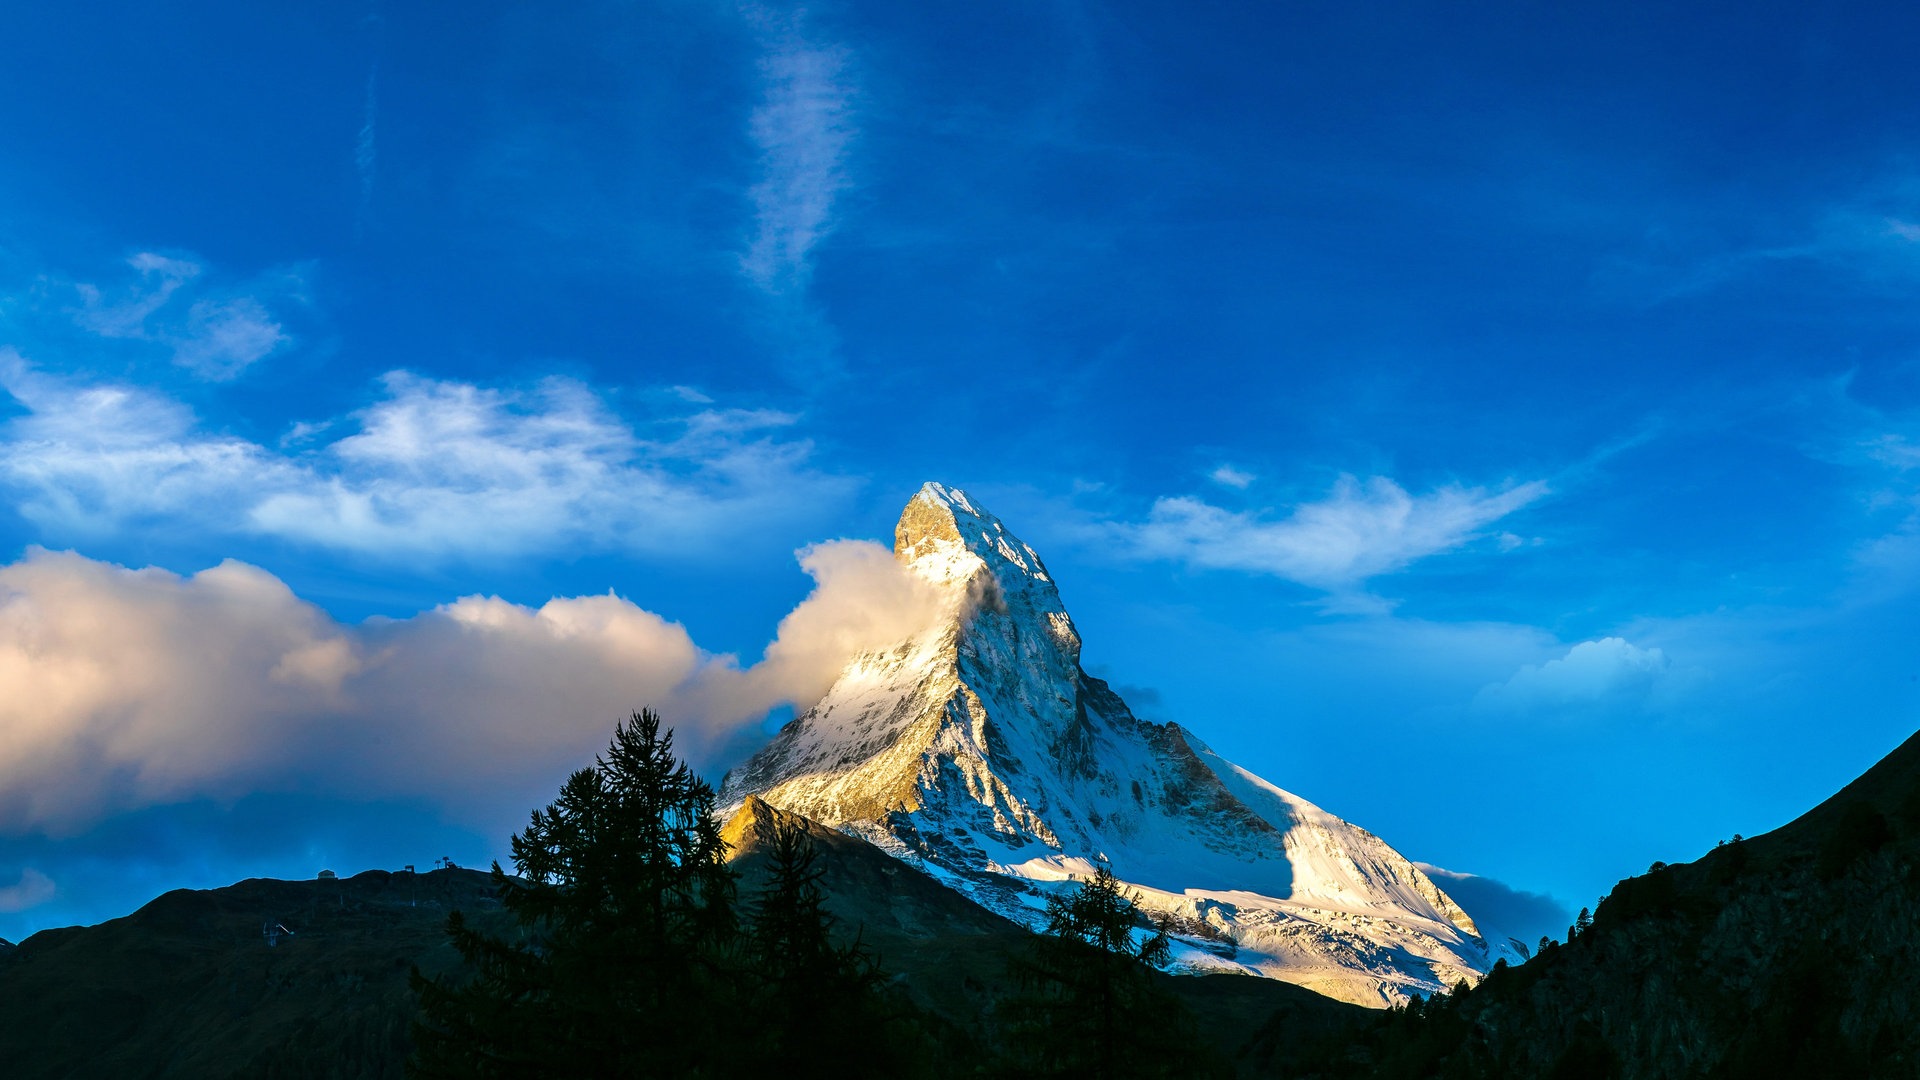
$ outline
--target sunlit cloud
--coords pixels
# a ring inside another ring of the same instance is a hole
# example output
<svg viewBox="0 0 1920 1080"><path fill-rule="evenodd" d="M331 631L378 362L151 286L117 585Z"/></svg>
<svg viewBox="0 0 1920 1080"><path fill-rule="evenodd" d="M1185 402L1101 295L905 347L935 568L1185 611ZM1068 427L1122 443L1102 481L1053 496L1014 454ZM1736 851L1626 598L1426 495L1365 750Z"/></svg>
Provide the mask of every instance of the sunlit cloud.
<svg viewBox="0 0 1920 1080"><path fill-rule="evenodd" d="M854 653L892 644L922 628L937 614L937 598L878 544L840 540L801 553L816 589L782 621L761 662L748 666L698 647L684 627L614 595L556 598L536 608L473 595L408 618L342 625L265 570L231 560L187 577L36 549L0 574L0 759L0 832L80 830L106 816L143 807L276 791L366 799L422 798L469 822L508 809L514 816L603 746L615 722L642 704L657 707L675 728L678 750L700 769L719 767L758 737L758 724L775 705L810 706Z"/></svg>

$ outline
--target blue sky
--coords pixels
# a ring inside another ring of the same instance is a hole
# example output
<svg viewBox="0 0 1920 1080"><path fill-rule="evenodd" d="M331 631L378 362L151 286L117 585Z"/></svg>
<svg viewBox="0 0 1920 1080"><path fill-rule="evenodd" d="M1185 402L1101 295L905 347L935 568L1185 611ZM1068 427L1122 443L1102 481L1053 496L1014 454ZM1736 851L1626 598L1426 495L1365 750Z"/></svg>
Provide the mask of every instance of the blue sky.
<svg viewBox="0 0 1920 1080"><path fill-rule="evenodd" d="M1179 721L1236 761L1381 834L1412 857L1581 905L1625 875L1791 819L1914 731L1920 570L1920 74L1904 51L1917 21L1884 5L1619 7L1356 5L656 5L123 6L10 11L0 61L0 667L0 937L121 914L164 888L404 863L484 862L642 695L680 715L686 748L716 777L832 660L802 641L859 577L857 548L800 549L837 538L884 540L905 498L929 478L966 488L1044 553L1084 634L1087 660L1149 717Z"/></svg>

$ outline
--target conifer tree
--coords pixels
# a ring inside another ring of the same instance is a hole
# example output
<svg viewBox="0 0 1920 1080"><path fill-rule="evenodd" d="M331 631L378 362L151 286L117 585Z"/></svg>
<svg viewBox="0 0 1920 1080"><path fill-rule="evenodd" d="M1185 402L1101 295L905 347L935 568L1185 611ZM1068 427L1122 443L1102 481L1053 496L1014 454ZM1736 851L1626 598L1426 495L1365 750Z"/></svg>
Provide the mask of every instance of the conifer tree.
<svg viewBox="0 0 1920 1080"><path fill-rule="evenodd" d="M473 927L457 912L449 917L449 936L475 975L464 984L412 974L422 1011L414 1026L416 1053L407 1070L414 1077L692 1077L729 1075L728 1044L718 1037L737 997L729 955L736 946L735 883L713 815L713 790L673 756L671 732L660 731L660 718L649 709L620 725L606 753L568 779L555 803L534 812L527 828L512 838L513 879L495 862L492 873L503 907L517 926L513 941Z"/></svg>
<svg viewBox="0 0 1920 1080"><path fill-rule="evenodd" d="M1218 1067L1199 1046L1192 1017L1181 1003L1153 984L1152 968L1166 961L1172 945L1164 922L1139 941L1134 933L1143 921L1135 898L1103 864L1077 891L1049 896L1047 931L1036 938L1031 956L1014 969L1023 992L1009 1004L1007 1049L1017 1071L1030 1076L1159 1077L1207 1075Z"/></svg>
<svg viewBox="0 0 1920 1080"><path fill-rule="evenodd" d="M825 909L817 847L801 821L783 816L774 819L767 844L767 879L752 900L746 952L754 981L761 987L753 1000L763 1065L785 1071L802 1067L814 1075L898 1075L913 1068L904 1051L920 1042L913 1018L884 997L876 961L858 939L842 945L833 941L834 917Z"/></svg>

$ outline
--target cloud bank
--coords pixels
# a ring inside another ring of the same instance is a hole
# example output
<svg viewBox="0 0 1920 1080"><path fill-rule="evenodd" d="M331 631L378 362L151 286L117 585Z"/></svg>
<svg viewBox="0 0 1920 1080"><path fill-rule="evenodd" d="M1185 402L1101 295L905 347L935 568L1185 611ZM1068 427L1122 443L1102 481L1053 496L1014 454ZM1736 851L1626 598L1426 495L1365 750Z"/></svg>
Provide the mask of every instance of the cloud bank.
<svg viewBox="0 0 1920 1080"><path fill-rule="evenodd" d="M0 737L0 832L72 833L114 813L184 801L278 791L356 798L425 798L466 819L549 799L558 781L604 746L615 722L642 704L657 707L675 728L678 749L698 767L710 770L739 752L773 706L811 704L855 651L892 645L932 622L937 599L875 543L838 540L801 553L817 587L782 623L762 662L751 666L701 650L681 626L614 595L554 599L536 609L476 595L409 618L342 626L265 570L232 560L185 578L160 569L133 569L37 548L0 575Z"/></svg>
<svg viewBox="0 0 1920 1080"><path fill-rule="evenodd" d="M1547 494L1547 484L1537 480L1497 490L1446 486L1416 497L1387 477L1375 477L1363 482L1343 475L1325 500L1296 506L1283 518L1275 521L1260 513L1228 511L1193 497L1162 498L1153 505L1147 521L1109 526L1125 551L1136 557L1175 560L1199 567L1269 574L1332 593L1347 593L1358 589L1368 578L1402 569L1418 560L1459 547L1478 536L1485 527Z"/></svg>
<svg viewBox="0 0 1920 1080"><path fill-rule="evenodd" d="M797 418L772 411L705 408L667 421L649 438L578 381L552 378L526 389L501 389L392 371L380 380L380 397L351 416L296 426L277 447L203 429L186 406L143 388L113 383L83 384L40 373L13 350L0 349L0 384L27 412L0 427L0 481L20 494L19 512L58 536L91 537L158 520L189 520L200 530L281 538L327 548L402 559L495 558L560 549L660 554L696 550L844 496L852 482L810 469L810 443L775 436Z"/></svg>

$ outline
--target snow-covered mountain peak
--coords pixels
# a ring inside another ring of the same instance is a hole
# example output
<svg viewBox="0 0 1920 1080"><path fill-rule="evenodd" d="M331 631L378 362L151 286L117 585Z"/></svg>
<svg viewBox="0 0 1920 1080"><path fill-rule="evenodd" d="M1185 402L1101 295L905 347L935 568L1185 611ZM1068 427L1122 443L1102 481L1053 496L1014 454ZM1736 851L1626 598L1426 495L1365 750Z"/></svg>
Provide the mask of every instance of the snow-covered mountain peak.
<svg viewBox="0 0 1920 1080"><path fill-rule="evenodd" d="M1048 635L1070 665L1078 665L1080 640L1062 603L1055 584L1037 552L1011 532L999 519L969 499L964 492L929 482L908 502L895 529L895 556L922 578L952 590L952 618L963 627L979 622L981 615L1004 617L1016 623L1046 627Z"/></svg>
<svg viewBox="0 0 1920 1080"><path fill-rule="evenodd" d="M1048 891L1092 874L1100 861L1182 928L1179 963L1192 970L1224 969L1279 977L1355 1002L1381 1005L1477 978L1501 952L1481 939L1472 920L1421 871L1378 838L1230 763L1178 726L1139 720L1107 685L1080 668L1081 639L1040 556L962 491L928 483L907 503L896 529L895 555L909 570L946 590L952 603L943 624L893 647L853 658L829 692L722 783L723 810L754 797L873 842L1013 918L1037 923Z"/></svg>
<svg viewBox="0 0 1920 1080"><path fill-rule="evenodd" d="M933 568L960 562L961 551L972 555L1000 576L1011 575L1048 583L1052 582L1036 552L1013 535L998 518L975 504L961 491L930 481L909 501L895 528L895 556L917 568L926 567L931 578Z"/></svg>

